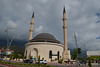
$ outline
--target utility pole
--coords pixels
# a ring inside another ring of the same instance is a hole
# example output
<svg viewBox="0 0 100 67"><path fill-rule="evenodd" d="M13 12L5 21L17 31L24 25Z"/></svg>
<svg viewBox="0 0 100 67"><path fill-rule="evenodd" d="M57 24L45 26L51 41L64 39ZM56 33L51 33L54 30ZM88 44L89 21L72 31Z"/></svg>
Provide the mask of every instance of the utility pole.
<svg viewBox="0 0 100 67"><path fill-rule="evenodd" d="M7 48L8 48L9 41L8 38L8 31L7 27L5 31L7 34ZM7 58L7 51L8 49L6 49L6 60Z"/></svg>
<svg viewBox="0 0 100 67"><path fill-rule="evenodd" d="M74 36L76 45L77 55L76 62L77 60L77 66L78 64L78 51L77 40L76 33L74 31Z"/></svg>
<svg viewBox="0 0 100 67"><path fill-rule="evenodd" d="M87 58L86 54L86 48L84 44L84 51L85 53L84 53L85 65L86 65Z"/></svg>
<svg viewBox="0 0 100 67"><path fill-rule="evenodd" d="M86 49L84 44L84 50L86 53Z"/></svg>
<svg viewBox="0 0 100 67"><path fill-rule="evenodd" d="M8 31L7 27L5 31L7 34L7 48L9 43L8 36Z"/></svg>

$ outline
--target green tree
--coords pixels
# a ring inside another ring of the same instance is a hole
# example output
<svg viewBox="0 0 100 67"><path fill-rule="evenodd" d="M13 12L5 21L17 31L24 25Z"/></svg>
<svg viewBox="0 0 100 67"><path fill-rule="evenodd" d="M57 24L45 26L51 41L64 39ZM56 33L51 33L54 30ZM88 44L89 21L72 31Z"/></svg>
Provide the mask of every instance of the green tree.
<svg viewBox="0 0 100 67"><path fill-rule="evenodd" d="M21 54L18 54L18 59L19 61L22 56Z"/></svg>
<svg viewBox="0 0 100 67"><path fill-rule="evenodd" d="M88 66L91 67L92 67L91 62L91 58L89 56L88 61Z"/></svg>
<svg viewBox="0 0 100 67"><path fill-rule="evenodd" d="M18 57L18 54L16 52L15 55L16 61Z"/></svg>
<svg viewBox="0 0 100 67"><path fill-rule="evenodd" d="M16 56L15 53L11 53L13 54L10 54L10 59L13 60L17 57Z"/></svg>
<svg viewBox="0 0 100 67"><path fill-rule="evenodd" d="M81 48L77 48L78 52L78 55L81 54Z"/></svg>
<svg viewBox="0 0 100 67"><path fill-rule="evenodd" d="M73 60L76 59L77 55L77 52L75 48L74 47L72 54L72 58Z"/></svg>
<svg viewBox="0 0 100 67"><path fill-rule="evenodd" d="M77 58L77 51L78 49L78 55L81 54L81 48L77 48L77 50L74 48L72 54L72 56L71 56L73 60Z"/></svg>
<svg viewBox="0 0 100 67"><path fill-rule="evenodd" d="M38 65L40 65L40 54L38 57Z"/></svg>

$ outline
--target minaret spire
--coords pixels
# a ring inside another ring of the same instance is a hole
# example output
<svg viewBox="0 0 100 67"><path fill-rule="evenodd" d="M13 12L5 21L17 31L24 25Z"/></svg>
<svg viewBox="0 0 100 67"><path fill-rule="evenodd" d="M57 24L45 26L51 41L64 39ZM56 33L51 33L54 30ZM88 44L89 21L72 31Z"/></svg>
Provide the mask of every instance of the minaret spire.
<svg viewBox="0 0 100 67"><path fill-rule="evenodd" d="M34 13L33 11L32 18L34 18Z"/></svg>
<svg viewBox="0 0 100 67"><path fill-rule="evenodd" d="M65 7L64 5L63 13L66 13Z"/></svg>
<svg viewBox="0 0 100 67"><path fill-rule="evenodd" d="M29 32L30 30L29 40L33 39L32 38L33 29L34 21L34 12L33 12L31 21L30 25L31 25Z"/></svg>
<svg viewBox="0 0 100 67"><path fill-rule="evenodd" d="M64 37L64 52L63 57L64 61L68 60L68 56L67 43L67 20L65 8L64 6L63 13L63 25Z"/></svg>

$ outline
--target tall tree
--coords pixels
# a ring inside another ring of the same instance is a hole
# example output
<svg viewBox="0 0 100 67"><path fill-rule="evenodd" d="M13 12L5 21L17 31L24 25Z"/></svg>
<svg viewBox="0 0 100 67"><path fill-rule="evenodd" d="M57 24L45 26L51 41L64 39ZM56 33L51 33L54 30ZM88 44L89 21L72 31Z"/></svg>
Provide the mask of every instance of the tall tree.
<svg viewBox="0 0 100 67"><path fill-rule="evenodd" d="M77 51L78 49L78 55L81 54L81 48L77 48L77 50L74 48L72 54L72 58L73 60L77 58Z"/></svg>
<svg viewBox="0 0 100 67"><path fill-rule="evenodd" d="M91 67L92 67L91 60L90 56L88 59L88 66Z"/></svg>
<svg viewBox="0 0 100 67"><path fill-rule="evenodd" d="M76 59L77 55L77 52L75 48L73 49L72 58L73 60Z"/></svg>
<svg viewBox="0 0 100 67"><path fill-rule="evenodd" d="M81 48L77 48L78 52L78 55L81 54Z"/></svg>

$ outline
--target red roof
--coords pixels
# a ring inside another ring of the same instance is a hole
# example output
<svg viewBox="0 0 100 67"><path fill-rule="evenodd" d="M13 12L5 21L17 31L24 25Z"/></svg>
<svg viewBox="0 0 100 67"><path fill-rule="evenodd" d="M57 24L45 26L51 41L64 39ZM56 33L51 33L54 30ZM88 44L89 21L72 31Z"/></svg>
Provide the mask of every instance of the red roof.
<svg viewBox="0 0 100 67"><path fill-rule="evenodd" d="M5 49L0 49L0 51L5 51Z"/></svg>
<svg viewBox="0 0 100 67"><path fill-rule="evenodd" d="M0 51L4 51L15 52L12 50L0 49Z"/></svg>
<svg viewBox="0 0 100 67"><path fill-rule="evenodd" d="M7 51L11 52L15 52L12 50L7 50Z"/></svg>

